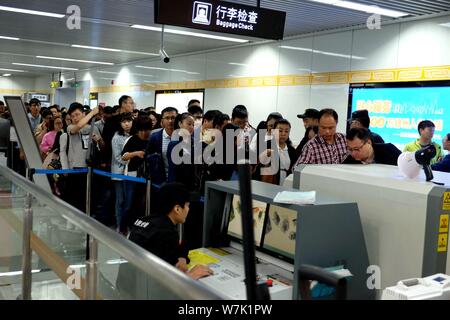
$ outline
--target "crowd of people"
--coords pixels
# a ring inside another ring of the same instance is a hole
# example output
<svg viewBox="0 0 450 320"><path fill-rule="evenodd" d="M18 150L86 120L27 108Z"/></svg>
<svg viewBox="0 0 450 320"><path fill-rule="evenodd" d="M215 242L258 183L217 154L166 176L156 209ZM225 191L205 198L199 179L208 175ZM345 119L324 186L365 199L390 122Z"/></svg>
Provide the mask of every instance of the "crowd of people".
<svg viewBox="0 0 450 320"><path fill-rule="evenodd" d="M187 112L179 113L175 107L167 107L158 114L153 107L137 111L132 97L124 95L118 100L118 105L93 108L74 102L66 109L56 105L43 109L39 100L31 99L27 105L29 121L39 147L45 168L56 169L72 169L92 167L114 174L112 178L96 176L93 183L95 192L92 203L93 217L108 225L115 227L120 234L128 235L131 228L142 227L142 223L135 225L135 221L144 215L145 207L146 186L134 181L124 180L122 176L141 177L151 180L155 185L168 185L162 188L180 193L182 200L169 203L174 205L160 210L163 197L155 197L153 210L171 218L159 218L155 225L184 222L188 210L184 206L186 196L183 190L189 190L191 210L199 212L192 222L204 213L199 201L204 194L206 181L231 180L238 179L237 169L239 164L250 163L253 179L268 183L281 185L297 166L304 164L377 164L396 165L401 152L398 148L370 130L370 118L367 110L356 110L347 121L347 134L337 132L338 114L334 109L326 108L321 110L307 109L296 117L303 121L305 134L298 146L291 143L290 132L293 124L277 112L270 113L255 129L249 122L249 112L243 104L235 106L230 116L218 110L204 111L198 100L191 100L187 107ZM48 175L53 192L80 210L86 211L86 174L60 175ZM424 120L418 124L419 139L407 144L404 151L415 151L433 144L437 151L432 161L433 169L450 172L450 156L444 157L443 149L450 150L450 133L443 140L443 148L433 140L435 127L432 121ZM181 262L168 250L169 260L181 268L185 268L185 259ZM201 231L191 231L192 242L201 243ZM10 148L9 153L18 152L20 156L14 158L24 160L25 156L19 144L18 148ZM8 118L8 109L0 102L0 117ZM174 218L179 209L185 210L183 219ZM25 166L15 163L17 172ZM207 274L208 270L202 269L199 274Z"/></svg>

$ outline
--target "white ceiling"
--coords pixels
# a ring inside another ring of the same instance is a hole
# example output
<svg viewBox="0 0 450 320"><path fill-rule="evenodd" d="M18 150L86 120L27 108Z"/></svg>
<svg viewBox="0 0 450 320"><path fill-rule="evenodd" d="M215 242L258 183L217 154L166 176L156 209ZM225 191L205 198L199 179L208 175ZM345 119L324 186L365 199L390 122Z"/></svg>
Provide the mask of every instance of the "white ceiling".
<svg viewBox="0 0 450 320"><path fill-rule="evenodd" d="M36 76L60 71L55 69L41 69L32 67L13 65L14 62L84 69L100 66L96 64L39 59L35 56L52 56L95 61L102 61L117 64L152 58L148 55L126 52L111 52L74 48L69 45L74 44L111 48L148 53L158 53L160 44L160 32L141 30L130 28L130 24L154 25L153 0L20 0L0 0L0 5L64 14L68 6L75 4L81 8L82 21L81 30L69 30L66 26L66 19L62 19L10 12L0 11L0 36L18 37L23 40L17 41L0 39L0 68L24 70L28 73L7 72L16 75ZM260 6L271 9L286 11L285 37L318 31L362 24L367 20L369 14L304 0L262 0ZM450 0L352 0L363 4L376 5L385 8L406 12L413 16L423 16L450 10ZM165 47L167 52L172 55L233 46L232 42L169 34L165 34ZM256 0L230 0L233 2L256 6ZM259 39L249 39L255 42Z"/></svg>

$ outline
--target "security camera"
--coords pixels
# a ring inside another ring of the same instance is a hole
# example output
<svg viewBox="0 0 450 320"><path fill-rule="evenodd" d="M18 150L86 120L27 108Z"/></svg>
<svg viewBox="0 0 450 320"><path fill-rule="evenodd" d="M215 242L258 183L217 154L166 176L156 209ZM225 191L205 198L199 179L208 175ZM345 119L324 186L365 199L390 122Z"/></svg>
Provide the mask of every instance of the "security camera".
<svg viewBox="0 0 450 320"><path fill-rule="evenodd" d="M164 49L160 49L159 53L161 58L164 62L164 63L168 63L170 62L170 58L167 53L166 53Z"/></svg>

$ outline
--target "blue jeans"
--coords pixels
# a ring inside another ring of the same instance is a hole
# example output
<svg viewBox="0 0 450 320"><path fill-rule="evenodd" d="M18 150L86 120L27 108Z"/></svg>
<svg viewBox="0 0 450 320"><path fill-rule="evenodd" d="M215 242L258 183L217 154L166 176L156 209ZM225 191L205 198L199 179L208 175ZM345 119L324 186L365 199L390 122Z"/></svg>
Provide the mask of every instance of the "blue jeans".
<svg viewBox="0 0 450 320"><path fill-rule="evenodd" d="M115 205L115 209L116 223L118 227L120 227L122 223L123 218L125 215L125 191L124 182L122 181L114 181L115 191L116 196Z"/></svg>
<svg viewBox="0 0 450 320"><path fill-rule="evenodd" d="M118 225L121 231L123 231L127 230L128 225L135 221L130 221L130 220L133 216L132 212L131 211L133 208L135 191L136 187L136 182L130 181L123 181L123 185L124 191L123 189L124 199L124 208L123 215L121 221Z"/></svg>

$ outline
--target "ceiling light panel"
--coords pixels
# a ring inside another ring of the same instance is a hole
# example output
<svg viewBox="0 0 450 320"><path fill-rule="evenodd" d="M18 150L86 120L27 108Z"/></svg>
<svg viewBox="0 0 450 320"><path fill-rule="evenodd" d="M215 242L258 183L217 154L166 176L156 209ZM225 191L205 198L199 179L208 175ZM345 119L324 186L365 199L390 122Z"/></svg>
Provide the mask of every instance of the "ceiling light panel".
<svg viewBox="0 0 450 320"><path fill-rule="evenodd" d="M75 68L61 67L54 66L42 65L32 64L18 63L12 63L13 65L26 66L40 68L54 69L63 70L68 70L77 71L80 70Z"/></svg>
<svg viewBox="0 0 450 320"><path fill-rule="evenodd" d="M67 58L58 57L40 56L36 56L36 58L43 59L57 60L64 61L76 62L85 63L95 64L108 65L114 65L114 63L106 62L95 61L83 60Z"/></svg>
<svg viewBox="0 0 450 320"><path fill-rule="evenodd" d="M52 17L57 18L64 18L65 16L65 14L61 14L46 12L42 11L30 10L12 7L4 6L0 6L0 11L5 11L19 13L35 15Z"/></svg>

